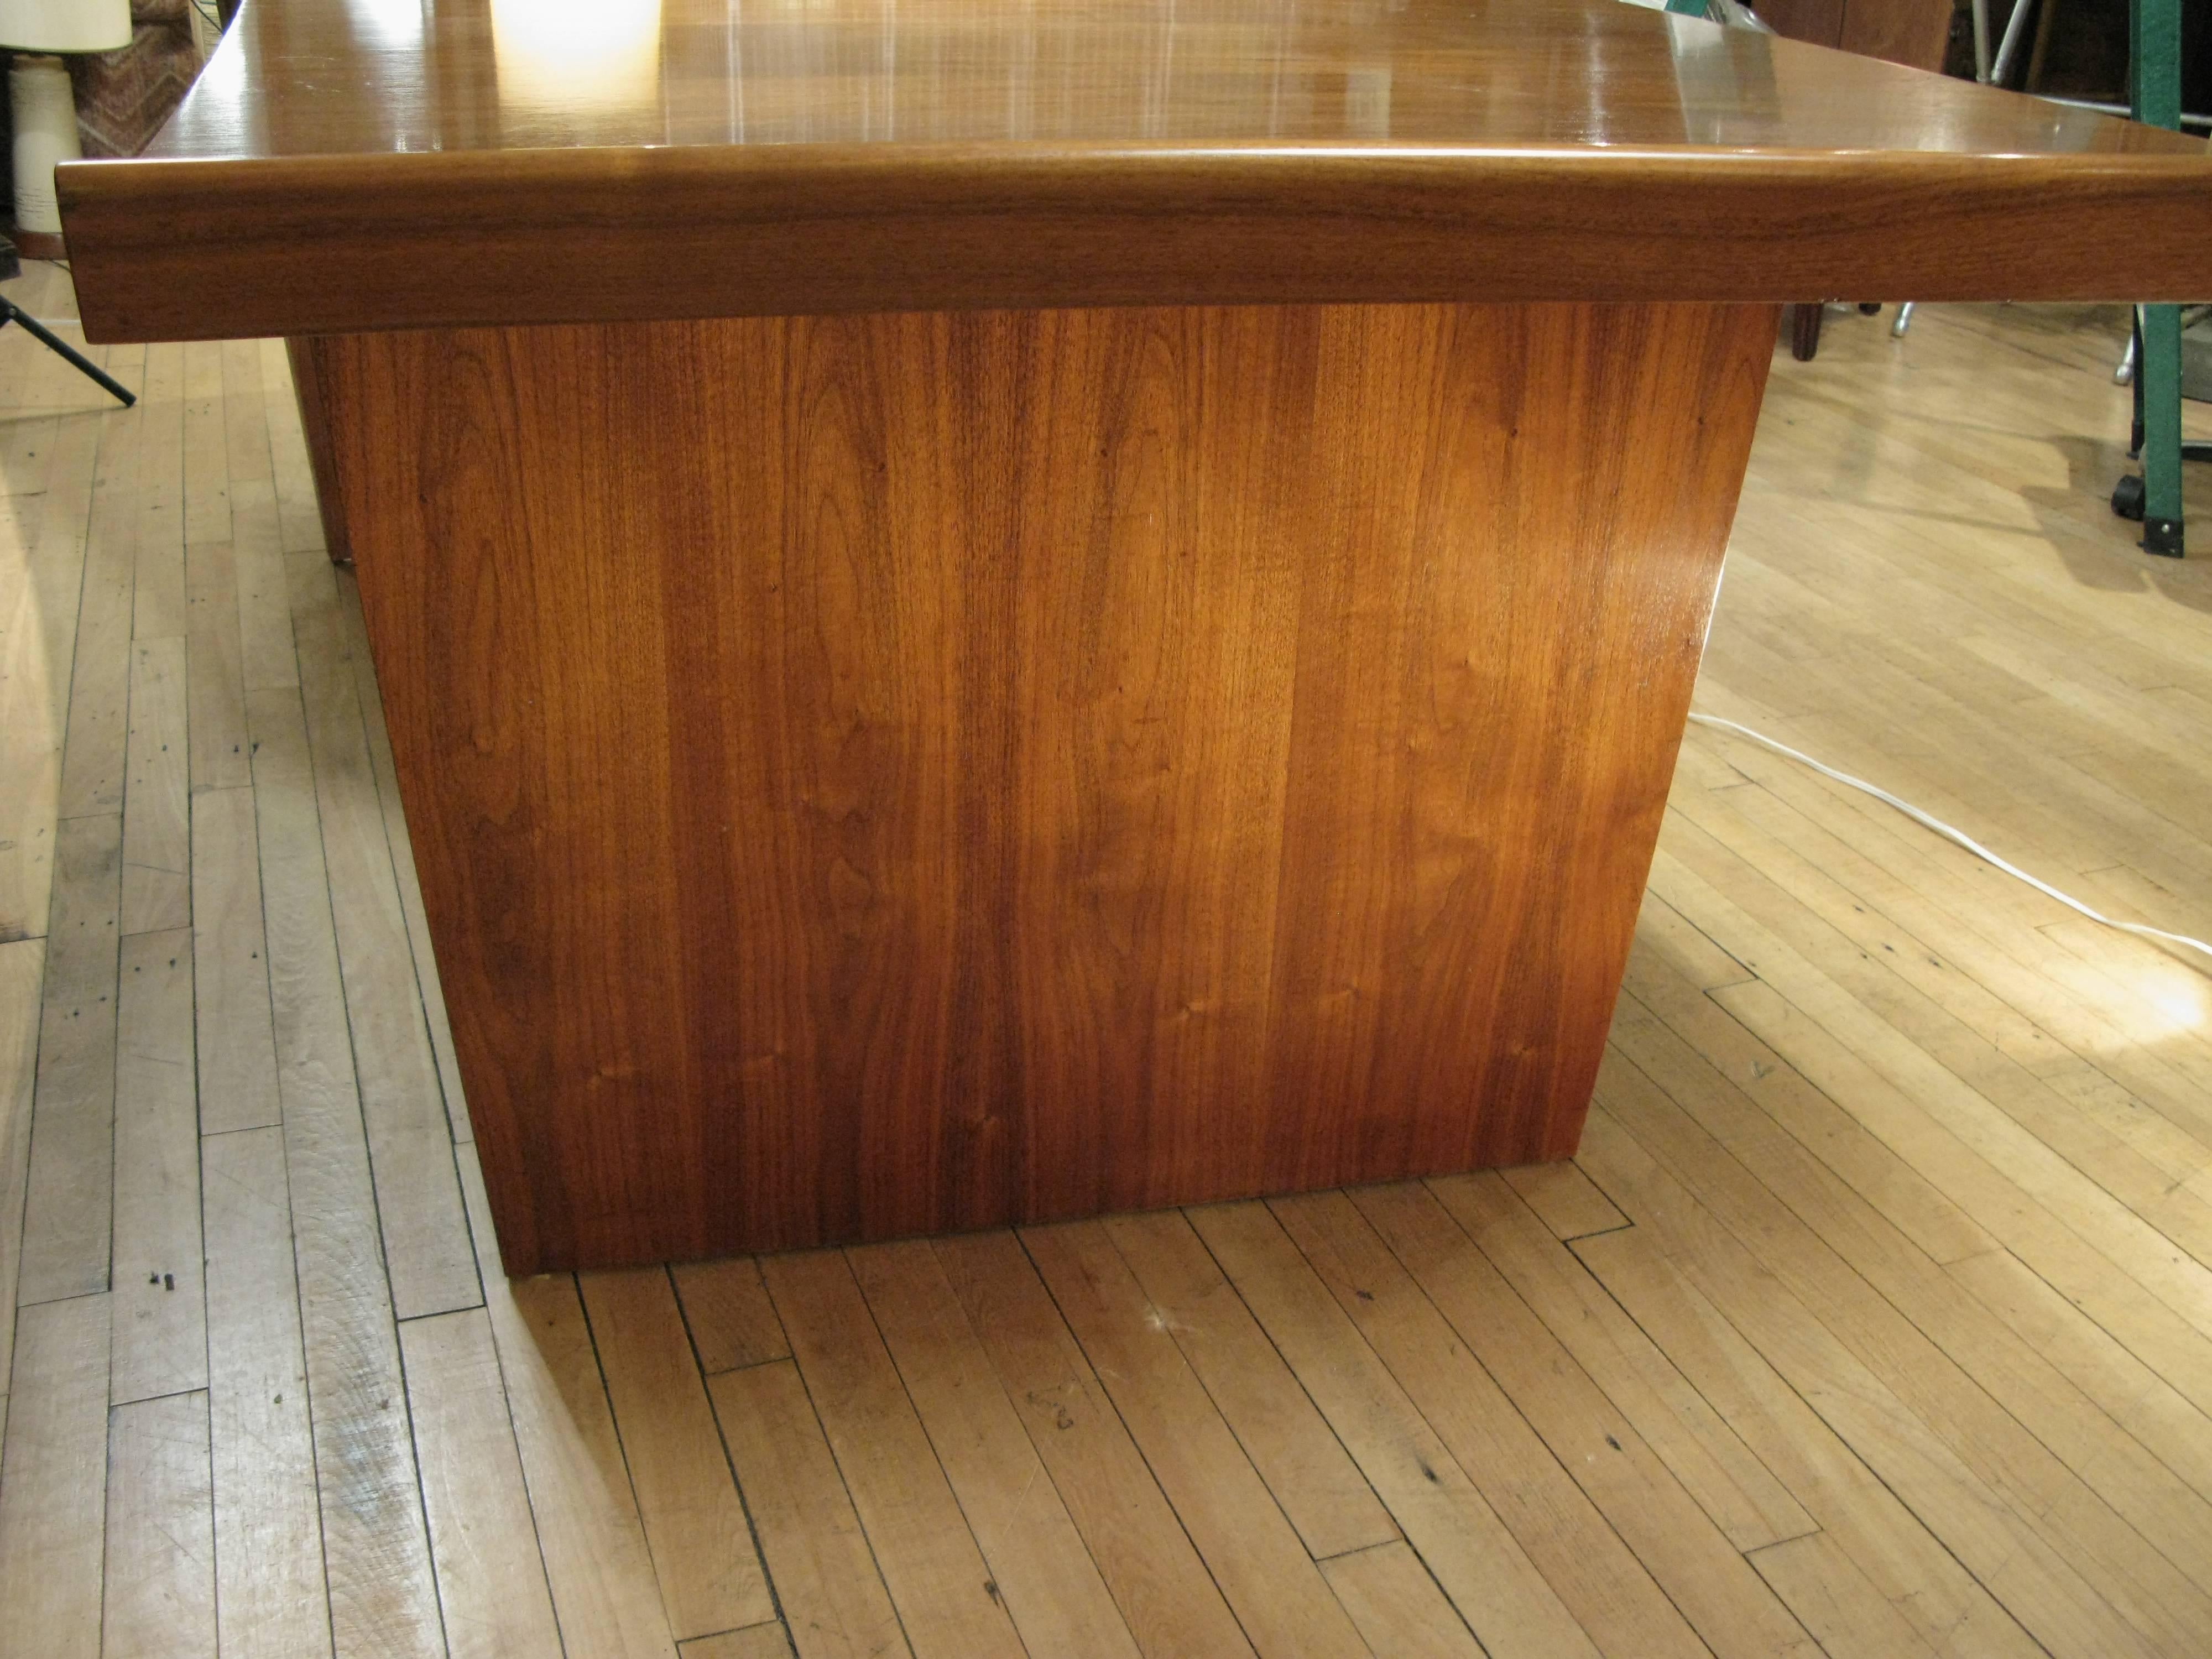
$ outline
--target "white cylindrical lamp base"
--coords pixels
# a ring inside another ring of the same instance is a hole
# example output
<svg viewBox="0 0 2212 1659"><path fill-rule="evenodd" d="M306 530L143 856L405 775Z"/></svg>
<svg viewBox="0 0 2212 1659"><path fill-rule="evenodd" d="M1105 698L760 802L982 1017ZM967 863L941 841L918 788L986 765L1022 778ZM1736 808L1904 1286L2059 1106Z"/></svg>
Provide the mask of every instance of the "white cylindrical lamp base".
<svg viewBox="0 0 2212 1659"><path fill-rule="evenodd" d="M62 60L53 56L18 54L8 74L14 114L13 168L15 221L20 230L58 235L61 229L55 186L56 163L82 155L70 79Z"/></svg>

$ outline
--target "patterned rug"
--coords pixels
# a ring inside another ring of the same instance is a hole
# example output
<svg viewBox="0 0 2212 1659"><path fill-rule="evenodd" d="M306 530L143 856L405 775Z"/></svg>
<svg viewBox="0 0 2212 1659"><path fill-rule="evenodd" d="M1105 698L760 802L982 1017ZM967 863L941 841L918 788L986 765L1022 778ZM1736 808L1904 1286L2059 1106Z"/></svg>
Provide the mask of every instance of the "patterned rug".
<svg viewBox="0 0 2212 1659"><path fill-rule="evenodd" d="M143 149L175 108L200 69L202 59L194 41L190 16L191 0L132 0L133 40L131 46L106 54L74 56L68 60L74 84L82 151L88 157L131 156Z"/></svg>

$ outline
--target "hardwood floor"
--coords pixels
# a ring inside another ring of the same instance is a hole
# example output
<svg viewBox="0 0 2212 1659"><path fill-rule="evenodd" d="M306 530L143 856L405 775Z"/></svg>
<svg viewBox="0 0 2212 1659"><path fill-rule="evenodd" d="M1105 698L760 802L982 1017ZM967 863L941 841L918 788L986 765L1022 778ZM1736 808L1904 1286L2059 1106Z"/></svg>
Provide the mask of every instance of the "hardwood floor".
<svg viewBox="0 0 2212 1659"><path fill-rule="evenodd" d="M17 331L0 331L0 1649L30 1655L845 1656L1098 1656L2200 1655L2212 1650L2212 984L2201 964L2087 922L1866 799L1735 737L1694 728L1686 746L1584 1151L1575 1164L814 1255L508 1282L497 1273L349 575L326 562L282 349L270 342L107 349L106 365L144 395L121 413ZM2148 561L2106 507L2126 420L2112 309L1927 307L1900 345L1876 322L1839 317L1816 363L1777 365L1698 702L1893 788L2114 915L2212 933L2212 469L2194 470L2198 562ZM40 316L68 313L66 276L35 264L8 291Z"/></svg>

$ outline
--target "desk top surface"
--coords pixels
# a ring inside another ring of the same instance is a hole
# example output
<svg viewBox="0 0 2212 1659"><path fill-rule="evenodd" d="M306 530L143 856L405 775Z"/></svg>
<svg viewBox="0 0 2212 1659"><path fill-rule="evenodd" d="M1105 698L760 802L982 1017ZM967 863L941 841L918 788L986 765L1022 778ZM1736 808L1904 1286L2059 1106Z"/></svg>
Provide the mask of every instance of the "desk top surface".
<svg viewBox="0 0 2212 1659"><path fill-rule="evenodd" d="M1024 143L1243 144L1650 147L2012 155L2202 149L2203 145L2063 106L1989 94L1956 82L1606 0L252 0L151 155L204 159L679 145Z"/></svg>
<svg viewBox="0 0 2212 1659"><path fill-rule="evenodd" d="M147 157L64 167L64 222L96 335L171 337L212 301L232 331L975 305L1425 299L2160 296L2212 265L2212 168L2201 142L1876 62L1605 0L252 0ZM562 300L515 295L518 276L574 264Z"/></svg>

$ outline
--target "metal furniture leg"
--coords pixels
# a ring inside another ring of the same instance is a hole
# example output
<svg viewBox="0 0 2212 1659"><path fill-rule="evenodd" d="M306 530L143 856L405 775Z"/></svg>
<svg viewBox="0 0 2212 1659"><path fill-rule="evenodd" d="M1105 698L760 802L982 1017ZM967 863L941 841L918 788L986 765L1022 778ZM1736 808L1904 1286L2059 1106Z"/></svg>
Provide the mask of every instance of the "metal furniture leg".
<svg viewBox="0 0 2212 1659"><path fill-rule="evenodd" d="M17 324L128 407L136 403L135 395L10 301L0 296L0 327L11 321Z"/></svg>
<svg viewBox="0 0 2212 1659"><path fill-rule="evenodd" d="M2141 306L2137 312L2135 386L2136 441L2142 456L2142 477L2121 479L2112 499L2115 512L2143 522L2143 550L2160 556L2180 557L2184 550L2182 465L2185 455L2180 430L2181 307L2169 304ZM2130 0L2130 100L2136 120L2178 131L2181 99L2179 0Z"/></svg>
<svg viewBox="0 0 2212 1659"><path fill-rule="evenodd" d="M2140 414L2142 480L2142 518L2144 550L2164 556L2179 557L2183 551L2183 500L2181 474L2180 389L2180 307L2175 305L2152 305L2141 307L2138 333L2141 343L2136 383Z"/></svg>
<svg viewBox="0 0 2212 1659"><path fill-rule="evenodd" d="M2039 0L2016 0L2005 27L1988 76L1990 82L2002 87L2005 84L2024 35L2024 24L2030 12L2037 9ZM2050 0L2041 0L2046 7Z"/></svg>

